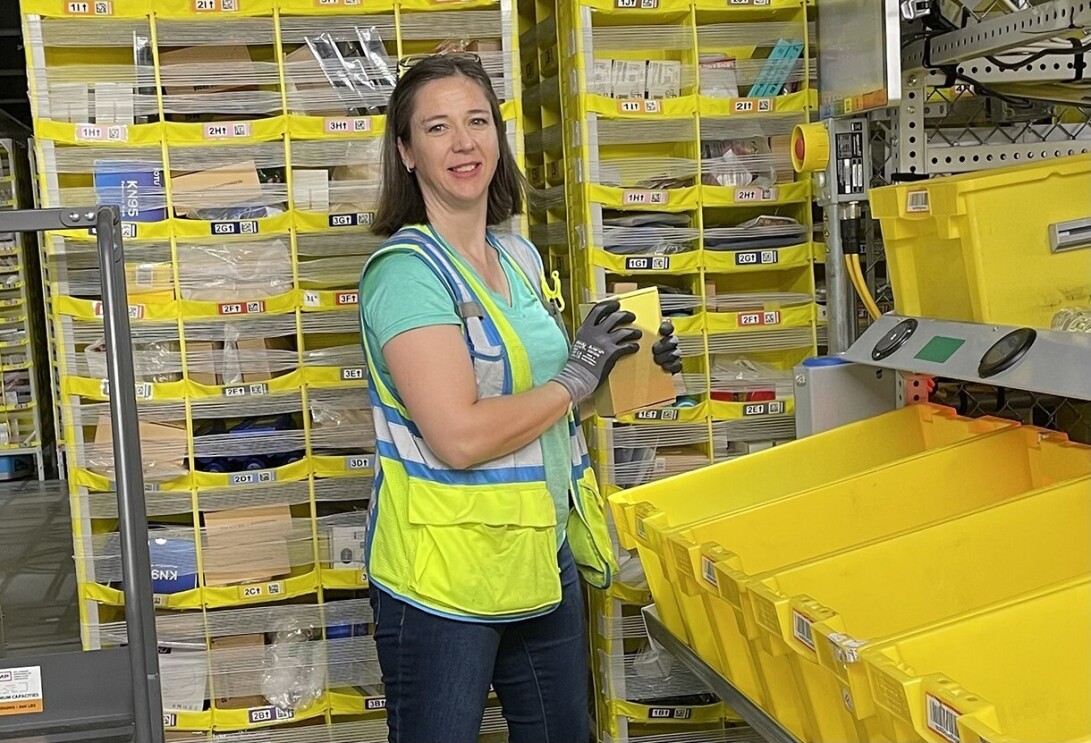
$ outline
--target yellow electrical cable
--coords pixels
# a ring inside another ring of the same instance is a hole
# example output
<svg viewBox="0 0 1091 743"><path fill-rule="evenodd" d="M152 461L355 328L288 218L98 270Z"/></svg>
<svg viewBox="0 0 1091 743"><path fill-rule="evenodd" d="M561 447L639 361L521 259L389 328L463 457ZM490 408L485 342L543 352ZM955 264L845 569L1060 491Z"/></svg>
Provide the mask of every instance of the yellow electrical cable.
<svg viewBox="0 0 1091 743"><path fill-rule="evenodd" d="M878 318L882 314L867 288L859 255L854 254L845 256L848 273L854 287L869 314L873 320Z"/></svg>

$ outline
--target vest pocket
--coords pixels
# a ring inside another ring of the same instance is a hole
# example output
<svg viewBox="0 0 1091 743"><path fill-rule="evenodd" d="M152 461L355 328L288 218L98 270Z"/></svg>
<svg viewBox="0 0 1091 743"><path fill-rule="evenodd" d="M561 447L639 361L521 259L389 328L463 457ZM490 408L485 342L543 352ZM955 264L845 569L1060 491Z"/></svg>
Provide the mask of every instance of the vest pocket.
<svg viewBox="0 0 1091 743"><path fill-rule="evenodd" d="M407 517L415 545L410 589L426 601L462 613L480 616L499 616L531 612L551 606L560 601L561 591L556 553L556 517L553 504L545 485L451 486L413 480L409 488Z"/></svg>
<svg viewBox="0 0 1091 743"><path fill-rule="evenodd" d="M579 497L583 518L575 508L570 513L566 533L577 565L584 580L595 588L608 588L618 569L607 526L602 499L592 473L589 469L579 483Z"/></svg>

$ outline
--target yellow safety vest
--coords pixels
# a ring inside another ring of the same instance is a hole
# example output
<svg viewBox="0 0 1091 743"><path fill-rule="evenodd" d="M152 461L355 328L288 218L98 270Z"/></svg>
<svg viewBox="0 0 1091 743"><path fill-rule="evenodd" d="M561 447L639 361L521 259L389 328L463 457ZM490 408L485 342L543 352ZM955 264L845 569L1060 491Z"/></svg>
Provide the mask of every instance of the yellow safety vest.
<svg viewBox="0 0 1091 743"><path fill-rule="evenodd" d="M369 580L378 587L422 609L457 618L498 621L531 617L551 610L562 598L556 553L556 511L546 483L542 447L537 440L506 456L463 470L450 468L431 452L396 391L386 385L375 371L378 349L369 348L366 333L362 333L376 435L376 479L369 511L366 549ZM532 389L531 369L524 346L478 277L464 270L428 226L401 228L368 262L363 274L378 256L398 251L418 256L434 273L449 292L460 317L474 368L479 398L518 393ZM604 506L590 463L584 436L571 410L568 419L571 447L571 509L567 523L567 538L584 579L598 587L607 587L617 569L604 515ZM557 308L548 300L542 263L535 249L521 237L489 233L489 239L544 304L563 329Z"/></svg>

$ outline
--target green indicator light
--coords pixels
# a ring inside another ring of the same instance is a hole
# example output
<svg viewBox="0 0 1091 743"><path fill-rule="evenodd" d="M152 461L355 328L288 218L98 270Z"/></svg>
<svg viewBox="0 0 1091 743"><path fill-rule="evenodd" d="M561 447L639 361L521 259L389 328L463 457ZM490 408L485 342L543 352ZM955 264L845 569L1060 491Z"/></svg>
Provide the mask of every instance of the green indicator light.
<svg viewBox="0 0 1091 743"><path fill-rule="evenodd" d="M935 336L915 355L915 359L941 364L946 363L965 343L965 339Z"/></svg>

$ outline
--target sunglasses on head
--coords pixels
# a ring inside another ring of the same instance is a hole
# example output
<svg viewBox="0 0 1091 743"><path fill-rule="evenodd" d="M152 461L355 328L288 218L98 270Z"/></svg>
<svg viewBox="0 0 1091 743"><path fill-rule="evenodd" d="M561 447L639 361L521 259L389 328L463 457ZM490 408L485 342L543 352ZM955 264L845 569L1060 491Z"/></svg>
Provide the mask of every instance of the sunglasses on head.
<svg viewBox="0 0 1091 743"><path fill-rule="evenodd" d="M450 56L462 58L474 61L480 66L482 63L480 56L476 53L464 51L443 51L434 53L409 55L399 59L397 66L397 75L399 79L404 74L415 65L429 58L440 56Z"/></svg>

